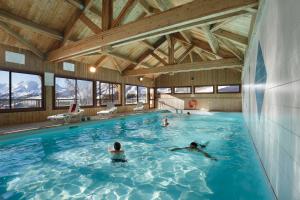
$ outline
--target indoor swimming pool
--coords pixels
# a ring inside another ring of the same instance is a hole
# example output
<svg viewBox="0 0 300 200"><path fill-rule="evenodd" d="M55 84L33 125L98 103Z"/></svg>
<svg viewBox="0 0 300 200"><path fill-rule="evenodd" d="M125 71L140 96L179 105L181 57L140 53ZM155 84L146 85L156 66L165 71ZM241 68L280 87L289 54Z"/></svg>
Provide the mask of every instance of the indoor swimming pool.
<svg viewBox="0 0 300 200"><path fill-rule="evenodd" d="M211 199L218 200L222 199L265 200L275 199L273 193L259 161L250 137L246 130L241 113L208 113L200 115L178 115L166 112L155 112L123 117L102 121L95 121L22 133L17 135L0 137L0 199L120 199L141 200L160 199L164 200L173 199ZM208 143L205 151L219 160L215 161L205 157L200 152L180 151L170 151L171 148L188 146L193 141L200 143ZM116 141L120 141L125 151L127 163L112 163L110 154L107 150ZM161 127L161 120L167 116L171 124L167 127Z"/></svg>

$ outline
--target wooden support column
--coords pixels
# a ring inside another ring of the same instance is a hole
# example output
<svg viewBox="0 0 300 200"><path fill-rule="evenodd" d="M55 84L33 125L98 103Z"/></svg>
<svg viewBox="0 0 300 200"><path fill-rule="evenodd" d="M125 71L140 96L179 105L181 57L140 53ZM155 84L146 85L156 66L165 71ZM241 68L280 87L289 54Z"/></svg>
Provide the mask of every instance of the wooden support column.
<svg viewBox="0 0 300 200"><path fill-rule="evenodd" d="M174 38L172 37L167 37L168 42L168 46L169 60L169 64L174 64L175 62L174 51L175 53L174 49L175 43L176 42Z"/></svg>
<svg viewBox="0 0 300 200"><path fill-rule="evenodd" d="M109 30L112 26L113 16L113 0L102 0L102 30L107 31L105 30Z"/></svg>

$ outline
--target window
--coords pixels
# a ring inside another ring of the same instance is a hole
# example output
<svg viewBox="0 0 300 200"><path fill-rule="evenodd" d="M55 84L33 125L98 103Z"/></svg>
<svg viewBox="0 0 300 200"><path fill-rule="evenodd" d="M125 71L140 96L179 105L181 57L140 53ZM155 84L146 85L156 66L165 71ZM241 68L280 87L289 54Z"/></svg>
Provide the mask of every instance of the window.
<svg viewBox="0 0 300 200"><path fill-rule="evenodd" d="M191 92L191 87L175 87L174 89L174 93L177 94L190 94Z"/></svg>
<svg viewBox="0 0 300 200"><path fill-rule="evenodd" d="M12 52L8 51L5 51L5 61L8 62L20 64L25 64L25 55L23 54Z"/></svg>
<svg viewBox="0 0 300 200"><path fill-rule="evenodd" d="M148 101L148 88L146 87L138 86L138 102L147 103Z"/></svg>
<svg viewBox="0 0 300 200"><path fill-rule="evenodd" d="M61 107L68 106L72 103L76 101L76 92L75 94L76 83L75 79L71 79L55 77L55 106L57 107Z"/></svg>
<svg viewBox="0 0 300 200"><path fill-rule="evenodd" d="M75 64L66 62L63 62L63 70L68 71L74 72L75 70Z"/></svg>
<svg viewBox="0 0 300 200"><path fill-rule="evenodd" d="M42 76L33 74L21 73L5 71L0 71L0 109L17 109L38 108L43 108L42 93Z"/></svg>
<svg viewBox="0 0 300 200"><path fill-rule="evenodd" d="M96 95L97 102L97 106L103 105L107 105L108 102L112 102L116 105L120 105L121 103L121 84L113 83L109 83L97 81L96 84L96 89L97 97Z"/></svg>
<svg viewBox="0 0 300 200"><path fill-rule="evenodd" d="M214 93L214 86L195 86L194 89L194 93L197 94L207 94Z"/></svg>
<svg viewBox="0 0 300 200"><path fill-rule="evenodd" d="M81 106L92 106L93 104L93 83L92 81L82 80L77 80L77 98Z"/></svg>
<svg viewBox="0 0 300 200"><path fill-rule="evenodd" d="M137 94L138 94L137 90L137 86L131 85L125 85L125 103L128 104L137 104Z"/></svg>
<svg viewBox="0 0 300 200"><path fill-rule="evenodd" d="M148 101L148 89L147 87L132 85L125 85L125 103L128 104L137 104L138 102L147 103Z"/></svg>
<svg viewBox="0 0 300 200"><path fill-rule="evenodd" d="M240 91L240 85L220 85L218 86L217 87L217 92L220 93L239 93Z"/></svg>
<svg viewBox="0 0 300 200"><path fill-rule="evenodd" d="M9 97L10 96L9 91L9 72L7 71L0 71L0 109L8 109L10 108Z"/></svg>
<svg viewBox="0 0 300 200"><path fill-rule="evenodd" d="M75 102L79 103L80 106L92 106L93 104L93 83L92 81L84 80L71 79L67 78L56 77L55 80L55 106L58 107L66 107L70 105L71 103Z"/></svg>
<svg viewBox="0 0 300 200"><path fill-rule="evenodd" d="M156 90L158 95L159 94L171 94L172 92L171 88L169 87L167 88L157 88Z"/></svg>

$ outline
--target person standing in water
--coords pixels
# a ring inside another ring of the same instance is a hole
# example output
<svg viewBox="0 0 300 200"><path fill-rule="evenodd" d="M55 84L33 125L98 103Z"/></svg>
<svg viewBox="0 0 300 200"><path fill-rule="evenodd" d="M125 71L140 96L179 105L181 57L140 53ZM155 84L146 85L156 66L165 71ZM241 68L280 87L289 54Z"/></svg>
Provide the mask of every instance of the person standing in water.
<svg viewBox="0 0 300 200"><path fill-rule="evenodd" d="M167 117L165 118L164 118L162 126L165 127L167 127L169 124Z"/></svg>
<svg viewBox="0 0 300 200"><path fill-rule="evenodd" d="M212 160L217 161L217 158L213 157L209 154L203 150L207 145L208 144L203 144L205 145L201 144L199 146L201 147L198 147L198 144L195 142L191 142L189 146L188 147L178 148L174 148L169 151L171 151L186 150L184 149L191 151L196 151L201 153L206 157L211 159Z"/></svg>
<svg viewBox="0 0 300 200"><path fill-rule="evenodd" d="M113 163L120 162L127 162L127 160L125 154L123 150L121 150L121 144L119 142L115 142L114 145L114 149L110 149L108 150L112 155L111 159Z"/></svg>

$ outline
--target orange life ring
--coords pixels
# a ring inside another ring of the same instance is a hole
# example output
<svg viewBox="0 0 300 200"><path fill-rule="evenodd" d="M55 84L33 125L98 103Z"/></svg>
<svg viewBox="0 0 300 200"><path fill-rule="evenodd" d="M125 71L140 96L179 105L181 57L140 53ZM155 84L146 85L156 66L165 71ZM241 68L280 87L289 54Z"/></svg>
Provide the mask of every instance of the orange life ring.
<svg viewBox="0 0 300 200"><path fill-rule="evenodd" d="M189 108L195 109L197 105L197 100L190 100L188 103Z"/></svg>

